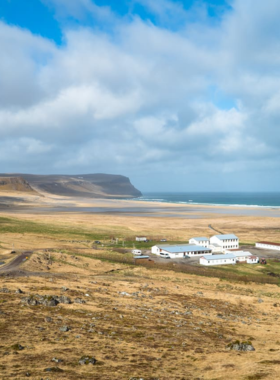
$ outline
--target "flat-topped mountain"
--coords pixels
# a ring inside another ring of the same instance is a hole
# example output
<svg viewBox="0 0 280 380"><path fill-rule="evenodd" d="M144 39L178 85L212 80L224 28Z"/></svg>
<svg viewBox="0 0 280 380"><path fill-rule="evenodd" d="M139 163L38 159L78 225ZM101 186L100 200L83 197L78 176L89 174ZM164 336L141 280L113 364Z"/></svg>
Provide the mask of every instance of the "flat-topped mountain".
<svg viewBox="0 0 280 380"><path fill-rule="evenodd" d="M121 175L101 174L69 175L43 175L21 174L0 174L0 178L4 179L12 177L20 177L27 182L30 186L32 188L39 192L43 192L56 195L69 196L93 198L127 198L138 197L142 195L140 191L135 188L130 182L129 178Z"/></svg>
<svg viewBox="0 0 280 380"><path fill-rule="evenodd" d="M24 178L17 176L12 176L14 177L2 175L4 176L0 176L0 191L8 191L15 192L13 191L20 192L24 192L37 194L36 192Z"/></svg>

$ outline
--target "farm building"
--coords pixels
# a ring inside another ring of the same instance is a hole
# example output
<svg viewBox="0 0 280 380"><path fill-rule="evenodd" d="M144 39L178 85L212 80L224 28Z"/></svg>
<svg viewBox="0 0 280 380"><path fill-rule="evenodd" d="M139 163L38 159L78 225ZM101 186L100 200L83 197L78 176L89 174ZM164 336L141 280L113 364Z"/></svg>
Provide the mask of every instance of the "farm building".
<svg viewBox="0 0 280 380"><path fill-rule="evenodd" d="M216 235L211 237L210 240L210 244L217 245L221 247L223 249L235 249L239 248L239 240L237 236L233 234L226 234L224 235Z"/></svg>
<svg viewBox="0 0 280 380"><path fill-rule="evenodd" d="M143 264L147 263L151 264L155 262L148 257L150 256L134 256L134 263L137 264Z"/></svg>
<svg viewBox="0 0 280 380"><path fill-rule="evenodd" d="M279 243L275 243L271 242L261 241L262 242L258 242L255 244L256 248L268 249L275 250L279 250L280 252L280 245Z"/></svg>
<svg viewBox="0 0 280 380"><path fill-rule="evenodd" d="M170 258L174 258L193 257L205 255L211 255L212 253L211 249L195 245L185 245L179 246L175 245L171 246L172 245L158 245L151 248L151 252L157 255L161 255L161 254L165 253L169 254Z"/></svg>
<svg viewBox="0 0 280 380"><path fill-rule="evenodd" d="M257 256L253 256L253 255L247 258L247 264L255 264L259 262L259 258Z"/></svg>
<svg viewBox="0 0 280 380"><path fill-rule="evenodd" d="M196 238L192 238L189 240L189 244L193 244L201 246L208 248L209 248L210 242L210 240L208 238L204 237L194 237Z"/></svg>
<svg viewBox="0 0 280 380"><path fill-rule="evenodd" d="M225 251L226 254L229 253L233 254L236 258L236 261L239 262L247 262L247 259L253 255L250 252L246 251L235 251L229 252L231 251Z"/></svg>
<svg viewBox="0 0 280 380"><path fill-rule="evenodd" d="M236 264L236 257L232 254L223 254L221 255L206 255L200 258L200 264L203 265L209 266L216 265L232 265Z"/></svg>
<svg viewBox="0 0 280 380"><path fill-rule="evenodd" d="M136 241L141 242L147 242L147 237L139 236L140 237L136 237Z"/></svg>

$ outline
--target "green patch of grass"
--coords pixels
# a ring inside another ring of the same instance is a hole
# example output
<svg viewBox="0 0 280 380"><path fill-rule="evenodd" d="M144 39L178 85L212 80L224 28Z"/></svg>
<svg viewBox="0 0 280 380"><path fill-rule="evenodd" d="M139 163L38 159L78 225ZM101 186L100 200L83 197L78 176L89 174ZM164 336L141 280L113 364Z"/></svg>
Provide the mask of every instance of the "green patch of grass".
<svg viewBox="0 0 280 380"><path fill-rule="evenodd" d="M90 232L84 229L79 229L65 225L66 226L60 226L44 223L35 222L28 220L23 220L14 218L10 218L0 217L0 233L32 234L48 236L62 237L71 239L76 238L88 240L92 241L97 240L106 240L110 239L109 232L107 233L103 230L95 228L95 232Z"/></svg>

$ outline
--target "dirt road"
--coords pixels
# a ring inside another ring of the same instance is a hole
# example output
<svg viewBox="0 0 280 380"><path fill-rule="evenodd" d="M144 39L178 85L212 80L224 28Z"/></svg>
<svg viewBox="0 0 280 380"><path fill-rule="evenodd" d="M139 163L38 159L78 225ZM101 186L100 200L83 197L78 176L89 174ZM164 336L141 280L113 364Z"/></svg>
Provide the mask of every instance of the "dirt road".
<svg viewBox="0 0 280 380"><path fill-rule="evenodd" d="M0 267L0 274L8 274L6 273L14 272L18 270L21 264L27 260L27 258L31 258L30 257L33 252L34 251L26 251L22 253L13 260L6 265Z"/></svg>

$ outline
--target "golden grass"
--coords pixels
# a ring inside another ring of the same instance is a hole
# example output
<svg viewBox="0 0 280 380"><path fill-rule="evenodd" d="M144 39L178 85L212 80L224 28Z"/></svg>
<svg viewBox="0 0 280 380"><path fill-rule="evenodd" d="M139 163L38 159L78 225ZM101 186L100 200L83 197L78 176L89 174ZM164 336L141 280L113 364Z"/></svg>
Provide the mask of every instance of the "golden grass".
<svg viewBox="0 0 280 380"><path fill-rule="evenodd" d="M103 250L91 250L92 240L85 238L81 234L95 234L109 240L113 236L126 239L126 243L136 235L160 236L173 240L187 241L192 235L211 235L209 224L225 232L235 232L245 243L265 239L279 241L278 219L214 215L198 219L129 217L120 215L58 214L6 214L1 217L13 218L22 223L37 223L34 233L27 228L24 232L2 232L0 223L0 259L9 259L11 248L36 251L21 269L49 275L22 277L0 277L1 288L7 287L12 293L0 293L0 379L24 379L28 371L31 379L125 379L136 378L168 380L172 379L233 379L278 379L280 370L279 352L280 348L278 307L273 305L279 300L279 287L271 284L247 284L192 275L156 268L137 267L97 260L94 256L103 253ZM55 295L65 294L73 300L77 297L84 299L86 304L59 305L53 308L41 306L22 306L20 300L23 295L14 293L20 287L26 294ZM256 351L245 353L226 351L226 345L235 339L252 341ZM84 355L94 356L97 360L96 366L80 366L77 361ZM59 367L64 372L56 373L43 372L47 367ZM58 329L65 324L72 329L64 334ZM12 347L16 344L24 345L24 350L18 352ZM54 357L62 359L62 363L51 362ZM80 236L75 236L68 231L80 231ZM47 316L52 318L53 322L44 322ZM65 292L61 290L64 285L70 289ZM46 226L45 234L41 226ZM53 233L53 228L57 228L57 233Z"/></svg>

